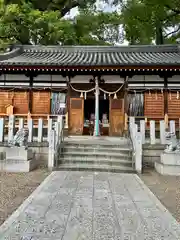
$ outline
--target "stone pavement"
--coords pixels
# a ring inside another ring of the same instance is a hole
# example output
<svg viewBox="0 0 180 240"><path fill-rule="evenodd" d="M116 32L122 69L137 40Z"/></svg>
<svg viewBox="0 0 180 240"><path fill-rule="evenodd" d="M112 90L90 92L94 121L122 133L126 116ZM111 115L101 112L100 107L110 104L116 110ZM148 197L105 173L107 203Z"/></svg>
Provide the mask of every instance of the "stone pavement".
<svg viewBox="0 0 180 240"><path fill-rule="evenodd" d="M171 240L180 239L180 226L171 215L143 183L136 174L103 173L83 172L53 172L20 207L0 228L0 239L7 240L101 240L161 240Z"/></svg>

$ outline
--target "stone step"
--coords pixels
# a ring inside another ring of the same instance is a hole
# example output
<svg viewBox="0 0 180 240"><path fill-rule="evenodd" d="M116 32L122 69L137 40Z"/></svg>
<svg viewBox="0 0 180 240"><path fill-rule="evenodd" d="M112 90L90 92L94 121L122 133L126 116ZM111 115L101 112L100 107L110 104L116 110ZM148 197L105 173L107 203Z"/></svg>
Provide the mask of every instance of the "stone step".
<svg viewBox="0 0 180 240"><path fill-rule="evenodd" d="M118 160L120 159L115 159L111 160L102 158L98 159L90 158L92 159L86 158L69 158L65 157L58 161L58 162L62 164L78 164L78 165L82 163L83 164L85 164L98 165L100 166L106 164L110 166L114 166L112 165L118 166L122 165L127 166L132 166L132 162L133 161L124 159Z"/></svg>
<svg viewBox="0 0 180 240"><path fill-rule="evenodd" d="M75 158L79 157L84 158L91 159L95 158L94 159L102 158L111 160L109 159L122 159L122 158L126 159L130 159L130 160L132 159L132 155L129 153L130 154L118 153L114 153L113 151L109 152L79 152L78 151L72 152L68 151L70 152L64 152L62 153L64 157Z"/></svg>
<svg viewBox="0 0 180 240"><path fill-rule="evenodd" d="M156 161L154 166L155 166L156 171L160 174L163 175L179 176L180 176L180 165L170 165L164 164L159 161Z"/></svg>
<svg viewBox="0 0 180 240"><path fill-rule="evenodd" d="M82 164L62 164L58 166L59 167L54 170L65 171L63 170L70 171L89 171L106 172L116 172L131 173L135 173L135 172L133 168L128 166L110 166L106 164L99 165L93 164L92 165L84 163L80 163Z"/></svg>
<svg viewBox="0 0 180 240"><path fill-rule="evenodd" d="M100 147L95 146L91 146L87 145L89 146L69 145L65 145L64 148L64 152L68 152L71 151L69 152L73 151L72 152L76 151L81 152L106 152L123 153L128 153L132 151L129 147L112 147L114 148L110 147L111 148L104 146L106 147L98 146Z"/></svg>
<svg viewBox="0 0 180 240"><path fill-rule="evenodd" d="M106 148L111 149L111 150L115 148L115 149L124 150L131 150L132 148L130 144L119 144L113 143L115 144L104 143L100 144L97 142L88 143L84 142L66 142L65 140L64 145L66 147L70 147L68 146L79 148L77 147L84 148L94 148L92 149Z"/></svg>

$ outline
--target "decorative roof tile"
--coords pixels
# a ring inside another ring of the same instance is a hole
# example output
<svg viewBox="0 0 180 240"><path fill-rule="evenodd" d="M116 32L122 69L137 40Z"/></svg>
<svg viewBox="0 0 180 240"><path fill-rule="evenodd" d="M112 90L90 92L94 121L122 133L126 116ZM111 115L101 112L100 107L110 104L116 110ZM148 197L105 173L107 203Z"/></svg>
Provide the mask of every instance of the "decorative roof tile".
<svg viewBox="0 0 180 240"><path fill-rule="evenodd" d="M180 65L180 49L178 45L172 45L146 46L148 45L140 46L74 46L34 46L28 45L20 46L18 45L11 48L11 51L0 55L0 66L54 66L65 67L72 66L70 67L87 66L130 66L142 66L146 65L150 66L161 65L167 66L176 65Z"/></svg>

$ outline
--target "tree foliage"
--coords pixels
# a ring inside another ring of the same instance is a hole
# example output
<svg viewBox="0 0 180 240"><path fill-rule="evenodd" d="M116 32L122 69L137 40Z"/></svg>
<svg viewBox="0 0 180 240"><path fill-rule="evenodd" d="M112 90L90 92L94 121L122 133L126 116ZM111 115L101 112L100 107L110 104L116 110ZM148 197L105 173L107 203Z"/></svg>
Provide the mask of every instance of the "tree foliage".
<svg viewBox="0 0 180 240"><path fill-rule="evenodd" d="M51 0L40 1L30 0L32 1L22 0L16 0L6 1L1 0L0 11L0 45L3 46L10 43L35 44L52 45L56 44L69 45L92 45L113 43L119 40L119 32L120 16L116 13L109 13L97 10L93 4L95 0L72 1L68 0L64 1L60 0L49 1ZM73 6L80 6L79 14L73 19L67 19L63 17L65 12Z"/></svg>
<svg viewBox="0 0 180 240"><path fill-rule="evenodd" d="M156 44L171 43L176 41L180 36L180 1L178 0L134 0L127 0L126 2L122 0L115 0L113 4L121 4L123 24L127 40L132 44L145 44L150 43L155 39Z"/></svg>

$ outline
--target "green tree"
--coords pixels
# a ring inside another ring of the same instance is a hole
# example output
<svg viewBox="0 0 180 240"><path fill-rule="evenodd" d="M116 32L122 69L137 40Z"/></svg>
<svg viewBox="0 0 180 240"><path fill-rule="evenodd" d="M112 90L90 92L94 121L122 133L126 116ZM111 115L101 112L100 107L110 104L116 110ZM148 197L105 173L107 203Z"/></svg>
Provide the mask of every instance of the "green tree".
<svg viewBox="0 0 180 240"><path fill-rule="evenodd" d="M115 0L114 4L121 4L123 25L125 32L125 36L128 41L132 44L147 44L152 43L152 40L155 40L156 44L159 44L175 42L180 36L180 0L150 0L152 1L146 0L127 0L126 2L121 0Z"/></svg>
<svg viewBox="0 0 180 240"><path fill-rule="evenodd" d="M120 16L116 13L105 13L101 11L97 11L95 7L91 5L87 8L81 8L79 14L73 19L65 19L60 16L59 10L42 10L35 8L32 2L26 1L25 0L20 2L16 1L12 4L1 4L0 11L0 26L1 46L4 46L4 42L9 44L9 42L16 43L18 42L24 44L40 44L47 45L52 44L75 45L88 45L107 44L114 43L120 39L119 30L119 25L121 22Z"/></svg>
<svg viewBox="0 0 180 240"><path fill-rule="evenodd" d="M83 9L88 7L96 2L96 0L42 0L29 0L25 2L27 2L31 4L33 8L42 11L46 11L50 10L57 11L59 12L61 17L63 17L67 13L73 8L77 7L81 9L82 7ZM12 4L16 4L20 5L25 1L21 0L6 0L4 1L5 5Z"/></svg>

